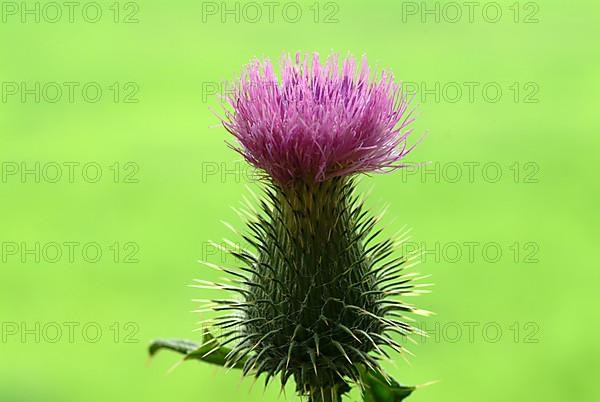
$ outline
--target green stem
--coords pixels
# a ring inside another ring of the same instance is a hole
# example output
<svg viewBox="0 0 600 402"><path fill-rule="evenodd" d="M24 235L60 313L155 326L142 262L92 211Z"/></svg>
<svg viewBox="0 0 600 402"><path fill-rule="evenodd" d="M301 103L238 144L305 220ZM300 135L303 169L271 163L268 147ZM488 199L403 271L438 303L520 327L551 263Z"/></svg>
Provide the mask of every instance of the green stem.
<svg viewBox="0 0 600 402"><path fill-rule="evenodd" d="M332 388L324 389L317 389L313 391L309 397L309 402L341 402L341 395L338 394L337 387Z"/></svg>

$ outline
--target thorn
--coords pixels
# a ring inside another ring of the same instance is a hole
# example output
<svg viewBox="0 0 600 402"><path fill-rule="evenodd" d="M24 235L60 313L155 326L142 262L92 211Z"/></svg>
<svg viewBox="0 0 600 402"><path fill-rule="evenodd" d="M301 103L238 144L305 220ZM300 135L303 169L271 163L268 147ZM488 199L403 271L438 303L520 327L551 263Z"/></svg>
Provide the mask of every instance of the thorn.
<svg viewBox="0 0 600 402"><path fill-rule="evenodd" d="M237 235L241 234L229 223L223 220L219 221L223 224L234 233Z"/></svg>
<svg viewBox="0 0 600 402"><path fill-rule="evenodd" d="M440 380L434 380L421 384L415 385L415 388L423 388L440 383L442 381Z"/></svg>
<svg viewBox="0 0 600 402"><path fill-rule="evenodd" d="M153 356L148 356L146 360L145 366L148 367L149 367L153 359Z"/></svg>
<svg viewBox="0 0 600 402"><path fill-rule="evenodd" d="M423 316L432 316L437 314L435 313L427 310L421 309L418 309L411 311L415 314Z"/></svg>
<svg viewBox="0 0 600 402"><path fill-rule="evenodd" d="M165 374L165 376L172 374L176 368L177 368L185 361L185 357L178 361L172 366L169 368Z"/></svg>

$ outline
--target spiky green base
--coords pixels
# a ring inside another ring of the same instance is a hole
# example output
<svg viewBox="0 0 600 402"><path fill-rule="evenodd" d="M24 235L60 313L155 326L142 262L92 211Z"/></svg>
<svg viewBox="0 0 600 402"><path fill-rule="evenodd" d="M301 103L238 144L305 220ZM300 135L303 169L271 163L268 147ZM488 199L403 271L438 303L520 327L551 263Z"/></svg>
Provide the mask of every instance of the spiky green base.
<svg viewBox="0 0 600 402"><path fill-rule="evenodd" d="M230 272L237 276L240 287L226 287L242 296L240 300L216 300L218 310L232 310L232 314L221 319L219 324L223 330L221 342L235 344L227 359L231 366L245 359L244 374L251 372L258 376L266 372L266 382L280 374L282 386L293 376L300 394L309 395L312 402L338 402L341 395L349 390L348 382L360 382L360 365L379 371L378 357L387 356L383 346L399 351L402 347L388 335L392 332L407 335L414 331L413 327L400 320L404 312L412 312L413 308L387 296L412 292L413 286L406 277L399 275L407 258L392 258L393 240L375 241L379 231L375 231L376 218L369 216L356 196L354 182L347 178L338 178L326 182L308 185L301 183L283 188L273 185L268 188L257 219L248 223L250 234L244 238L256 249L256 254L241 249L232 252L243 264L241 273Z"/></svg>
<svg viewBox="0 0 600 402"><path fill-rule="evenodd" d="M226 363L225 357L230 351L230 349L220 346L217 341L208 330L205 329L202 338L202 343L199 345L194 342L186 340L156 340L151 343L148 350L150 357L154 356L158 351L163 349L177 352L184 355L184 360L198 360L223 367ZM405 386L400 384L390 377L385 377L379 372L367 369L359 365L359 370L361 374L360 380L363 402L398 402L402 401L414 391L416 387ZM309 402L318 401L341 401L341 394L335 389L336 393L318 394L310 396ZM233 368L242 368L244 363L242 360L241 362Z"/></svg>

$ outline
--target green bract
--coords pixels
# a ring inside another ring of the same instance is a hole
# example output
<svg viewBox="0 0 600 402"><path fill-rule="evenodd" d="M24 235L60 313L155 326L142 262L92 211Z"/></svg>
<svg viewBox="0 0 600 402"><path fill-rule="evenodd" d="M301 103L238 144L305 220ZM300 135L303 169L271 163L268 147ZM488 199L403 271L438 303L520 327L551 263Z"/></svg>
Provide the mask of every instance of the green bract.
<svg viewBox="0 0 600 402"><path fill-rule="evenodd" d="M222 328L221 343L235 345L227 358L228 364L235 365L242 359L247 359L243 371L258 376L264 373L266 381L279 374L282 385L292 376L295 380L299 393L308 395L348 390L348 381L360 382L359 363L376 371L380 370L377 357L387 356L384 348L389 347L400 352L402 346L388 335L394 332L404 336L414 332L415 328L402 320L405 314L416 311L410 306L388 296L414 293L414 286L406 276L400 275L408 259L393 256L393 239L377 241L376 220L367 213L356 196L354 181L348 178L337 178L326 182L309 184L299 183L289 187L269 186L258 217L248 223L249 235L244 237L256 252L232 250L244 267L235 276L239 286L230 290L240 296L231 300L215 300L219 310L231 310L233 314L222 317L217 324Z"/></svg>

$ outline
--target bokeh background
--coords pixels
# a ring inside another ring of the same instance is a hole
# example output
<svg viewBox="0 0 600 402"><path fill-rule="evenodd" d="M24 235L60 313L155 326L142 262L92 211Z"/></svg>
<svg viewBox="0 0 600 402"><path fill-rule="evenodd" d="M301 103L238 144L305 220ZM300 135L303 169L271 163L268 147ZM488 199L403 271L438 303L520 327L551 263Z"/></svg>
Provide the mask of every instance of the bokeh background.
<svg viewBox="0 0 600 402"><path fill-rule="evenodd" d="M223 143L228 137L209 108L219 109L216 96L253 56L277 58L286 50L367 54L372 65L391 68L409 92L417 90L418 116L413 141L429 133L408 159L413 162L431 161L426 168L364 178L361 189L372 190L367 201L374 211L389 203L385 223L390 234L404 225L413 228L406 251L420 245L426 252L417 271L432 275L433 292L413 302L438 314L419 323L432 334L409 349L416 355L386 366L404 384L438 383L418 389L411 401L598 401L597 375L600 370L597 251L599 194L597 185L599 57L597 45L599 7L596 2L522 1L476 2L473 6L449 2L355 1L240 2L148 1L75 3L72 10L61 2L3 2L0 29L0 159L2 166L0 223L2 252L0 274L0 401L260 401L297 400L291 389L281 397L276 385L264 390L232 372L191 361L164 375L180 358L165 351L147 365L146 346L154 337L198 338L194 299L215 295L189 286L193 278L216 279L220 276L196 263L200 258L219 263L223 258L207 241L235 238L220 221L242 228L242 222L232 210L255 183L243 161Z"/></svg>

